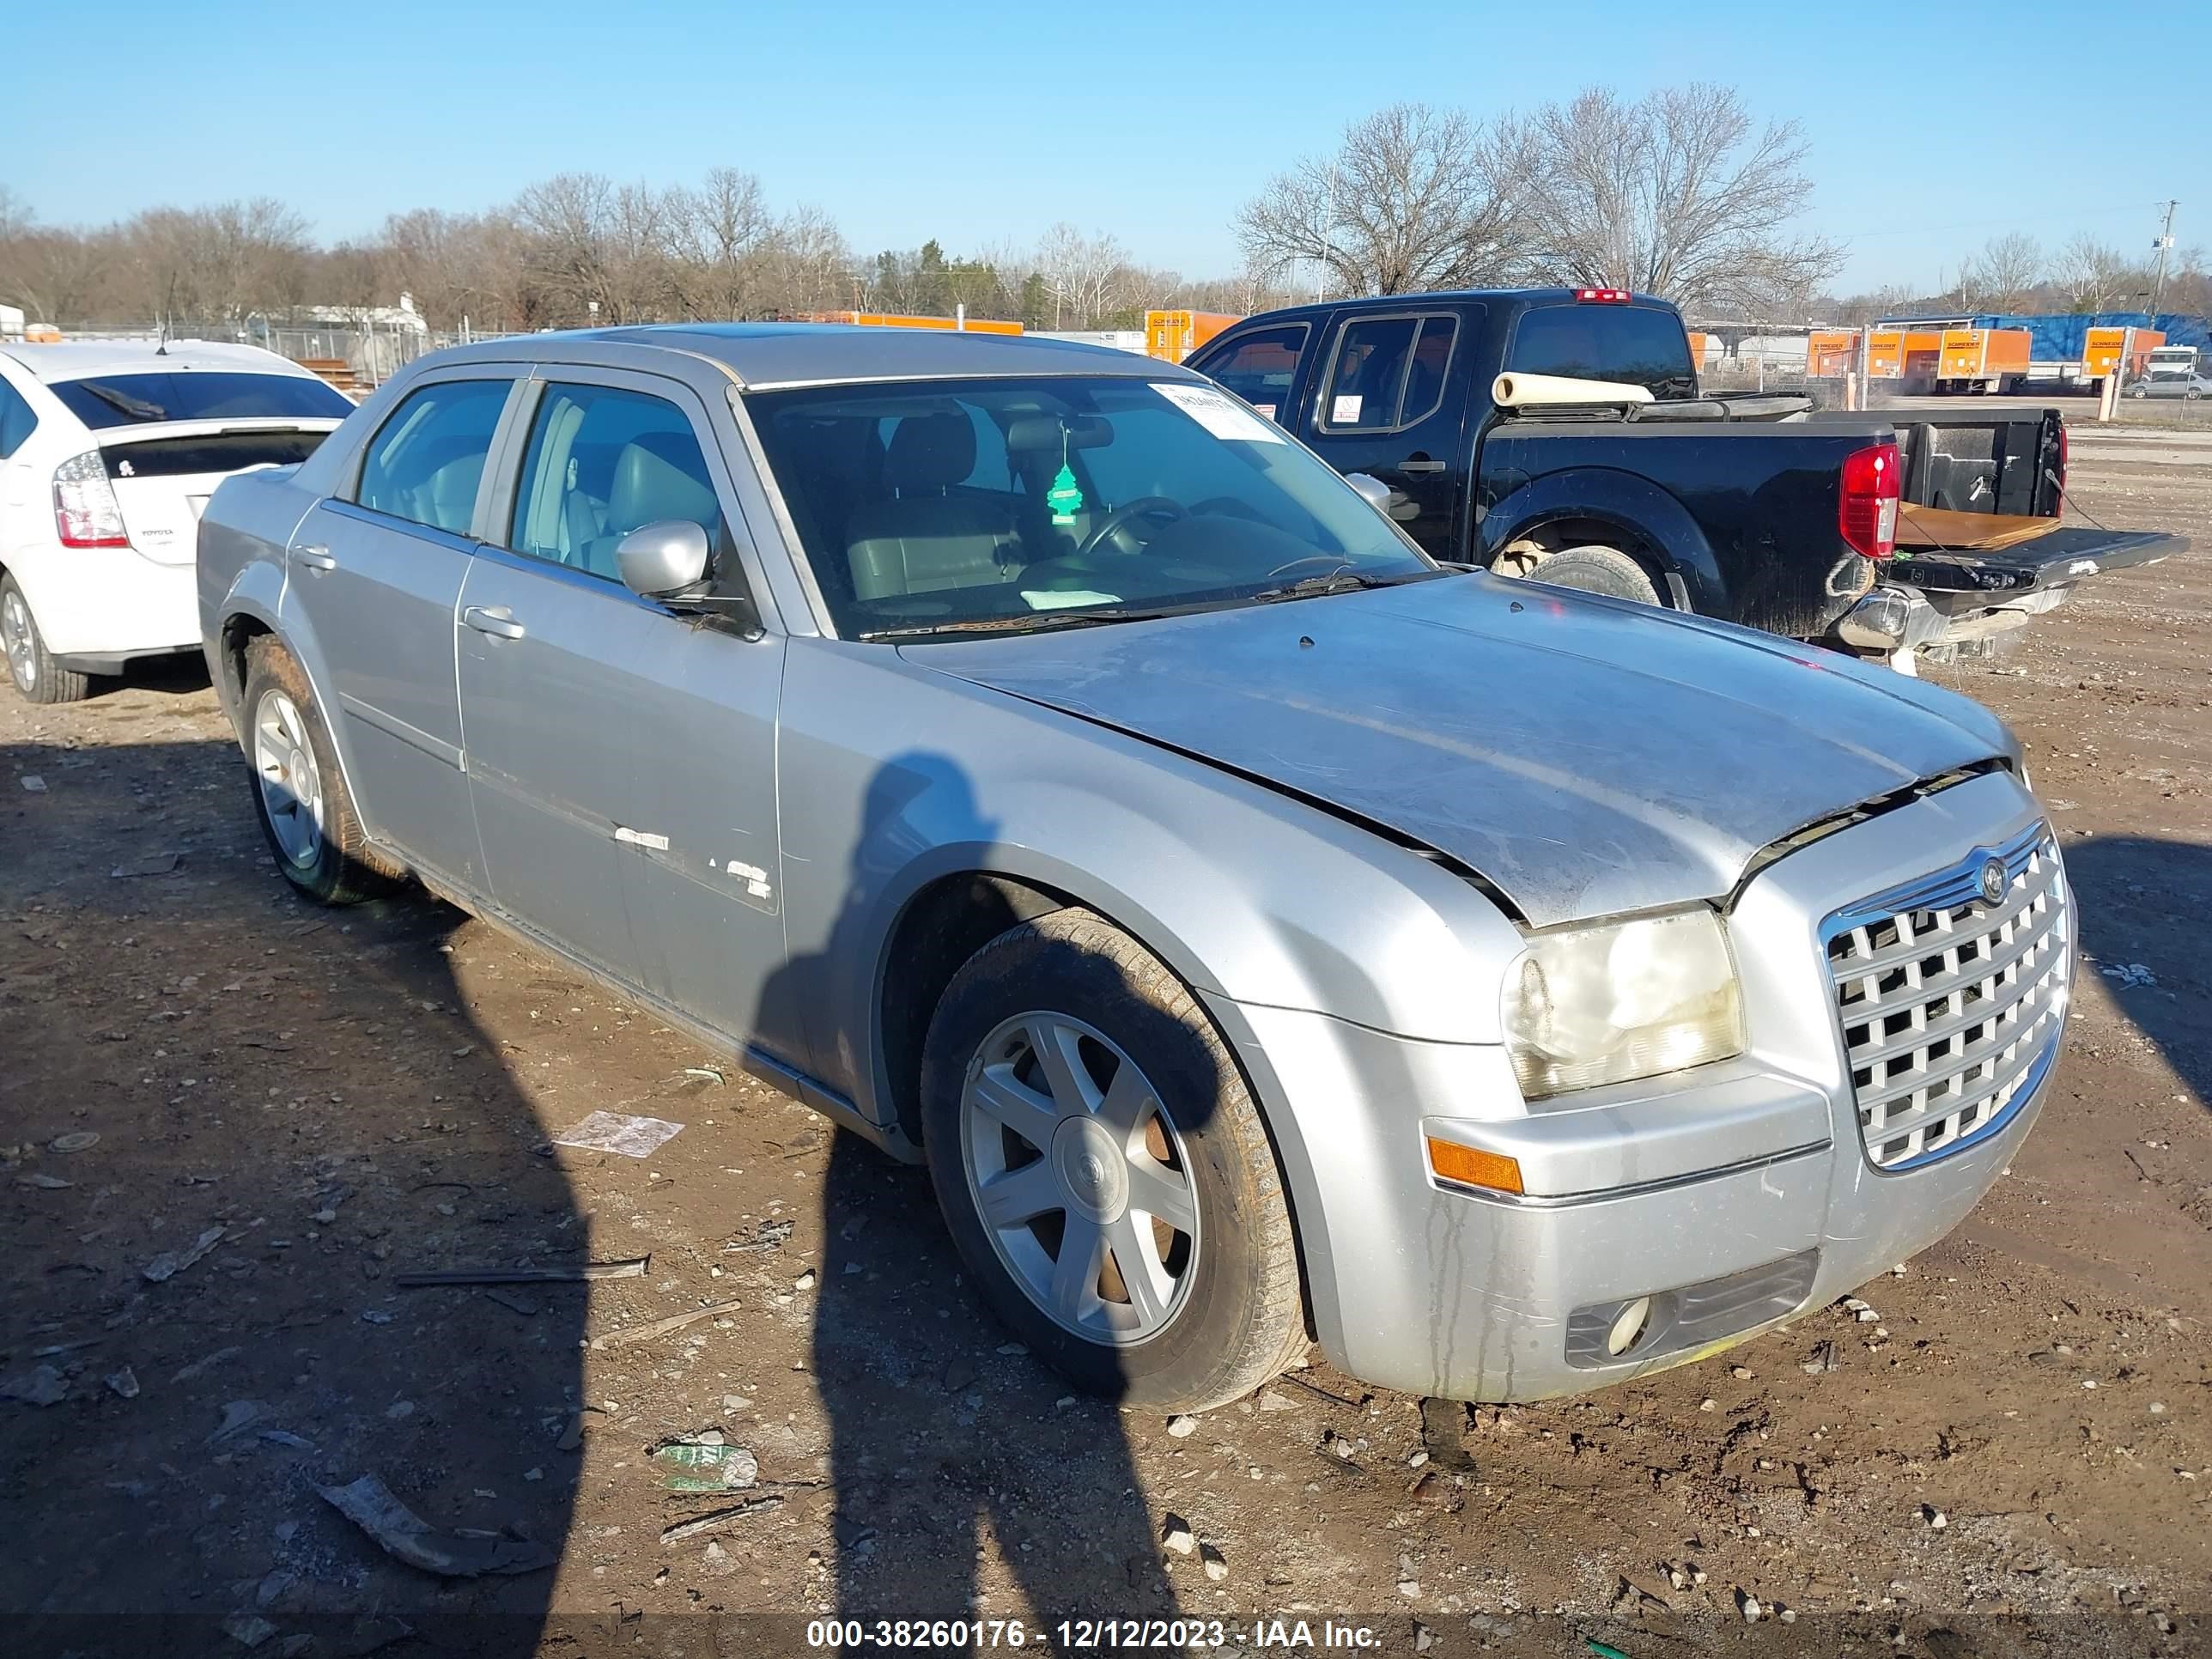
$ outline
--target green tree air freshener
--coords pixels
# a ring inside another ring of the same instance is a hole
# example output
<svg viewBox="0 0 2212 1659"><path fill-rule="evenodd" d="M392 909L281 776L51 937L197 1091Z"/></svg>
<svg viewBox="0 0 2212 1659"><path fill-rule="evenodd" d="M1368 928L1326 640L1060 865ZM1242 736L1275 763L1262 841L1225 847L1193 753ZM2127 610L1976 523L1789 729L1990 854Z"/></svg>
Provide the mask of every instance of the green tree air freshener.
<svg viewBox="0 0 2212 1659"><path fill-rule="evenodd" d="M1044 499L1052 510L1051 522L1055 526L1068 526L1074 524L1076 514L1085 505L1082 491L1067 463L1066 453L1067 437L1063 429L1063 463Z"/></svg>

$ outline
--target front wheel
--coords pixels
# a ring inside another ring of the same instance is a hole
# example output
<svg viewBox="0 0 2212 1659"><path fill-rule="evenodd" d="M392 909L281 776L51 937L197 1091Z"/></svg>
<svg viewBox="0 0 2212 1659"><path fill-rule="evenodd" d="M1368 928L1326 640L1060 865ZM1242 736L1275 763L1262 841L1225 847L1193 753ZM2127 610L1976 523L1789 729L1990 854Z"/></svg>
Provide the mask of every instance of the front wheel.
<svg viewBox="0 0 2212 1659"><path fill-rule="evenodd" d="M1306 1343L1293 1225L1265 1126L1220 1036L1188 988L1136 940L1091 912L1068 908L1016 926L985 946L957 973L931 1021L921 1072L924 1139L935 1192L961 1256L999 1315L1035 1352L1087 1391L1162 1410L1197 1411L1237 1398L1279 1373Z"/></svg>
<svg viewBox="0 0 2212 1659"><path fill-rule="evenodd" d="M281 873L300 891L323 904L345 905L372 897L404 872L372 848L358 819L312 688L295 657L271 636L255 639L248 652L243 706L256 811Z"/></svg>

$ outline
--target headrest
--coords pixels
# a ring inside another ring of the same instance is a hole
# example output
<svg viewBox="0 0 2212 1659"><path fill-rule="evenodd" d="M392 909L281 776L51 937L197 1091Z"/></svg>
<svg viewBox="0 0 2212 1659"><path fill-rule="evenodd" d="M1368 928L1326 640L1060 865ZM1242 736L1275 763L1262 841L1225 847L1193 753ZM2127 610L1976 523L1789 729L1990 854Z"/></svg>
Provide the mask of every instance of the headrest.
<svg viewBox="0 0 2212 1659"><path fill-rule="evenodd" d="M650 522L687 519L710 529L720 521L720 507L711 485L697 474L701 461L695 446L675 434L647 434L623 446L616 459L608 505L609 527L624 534Z"/></svg>
<svg viewBox="0 0 2212 1659"><path fill-rule="evenodd" d="M894 489L941 488L967 480L975 470L977 449L975 428L965 412L953 411L905 416L899 420L889 444L886 465L887 480Z"/></svg>

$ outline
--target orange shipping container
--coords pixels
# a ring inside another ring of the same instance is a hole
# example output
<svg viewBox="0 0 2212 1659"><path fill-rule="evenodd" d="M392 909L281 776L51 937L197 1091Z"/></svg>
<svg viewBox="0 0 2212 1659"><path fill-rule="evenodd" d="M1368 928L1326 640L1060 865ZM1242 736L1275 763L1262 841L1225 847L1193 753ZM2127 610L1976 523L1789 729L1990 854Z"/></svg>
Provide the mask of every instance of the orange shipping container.
<svg viewBox="0 0 2212 1659"><path fill-rule="evenodd" d="M1181 309L1148 310L1146 314L1146 356L1179 364L1191 353L1243 319L1235 315Z"/></svg>
<svg viewBox="0 0 2212 1659"><path fill-rule="evenodd" d="M1942 336L1937 330L1877 329L1869 331L1868 352L1868 372L1869 380L1899 380L1923 377L1933 380Z"/></svg>
<svg viewBox="0 0 2212 1659"><path fill-rule="evenodd" d="M1940 381L1994 384L2026 378L2028 369L2031 336L2025 329L1946 329L1942 335L1938 378Z"/></svg>
<svg viewBox="0 0 2212 1659"><path fill-rule="evenodd" d="M2087 329L2081 371L2083 379L2096 380L2112 374L2118 365L2128 331L2125 327L2100 326ZM2139 328L2134 331L2134 349L2125 371L2129 376L2139 376L2146 372L2146 360L2150 350L2166 343L2162 331Z"/></svg>
<svg viewBox="0 0 2212 1659"><path fill-rule="evenodd" d="M1004 335L1020 335L1024 331L1022 323L969 318L963 321L950 317L870 313L856 311L809 313L793 320L872 326L978 332Z"/></svg>
<svg viewBox="0 0 2212 1659"><path fill-rule="evenodd" d="M1839 378L1854 370L1859 338L1856 331L1815 331L1808 337L1807 374L1809 378Z"/></svg>

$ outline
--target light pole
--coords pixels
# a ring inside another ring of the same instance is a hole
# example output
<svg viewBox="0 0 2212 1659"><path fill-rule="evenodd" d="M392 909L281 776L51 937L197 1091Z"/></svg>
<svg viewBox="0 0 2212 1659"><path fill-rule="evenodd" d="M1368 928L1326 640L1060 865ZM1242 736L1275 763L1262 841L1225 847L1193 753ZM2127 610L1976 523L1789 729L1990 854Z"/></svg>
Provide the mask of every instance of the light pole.
<svg viewBox="0 0 2212 1659"><path fill-rule="evenodd" d="M2151 301L2150 314L2154 323L2161 297L2169 253L2174 242L2172 228L2173 216L2178 202L2169 199L2162 204L2165 210L2163 231L2154 242L2158 255L2156 271Z"/></svg>

